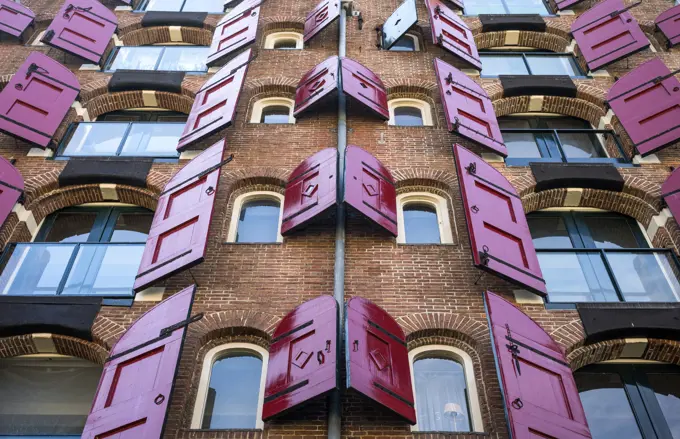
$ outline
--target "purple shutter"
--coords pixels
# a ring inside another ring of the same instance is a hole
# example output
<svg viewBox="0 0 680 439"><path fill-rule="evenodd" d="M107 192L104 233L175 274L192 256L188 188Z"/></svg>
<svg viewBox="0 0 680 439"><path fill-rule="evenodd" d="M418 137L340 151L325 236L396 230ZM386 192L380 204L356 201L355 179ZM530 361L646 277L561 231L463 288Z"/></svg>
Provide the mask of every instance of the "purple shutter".
<svg viewBox="0 0 680 439"><path fill-rule="evenodd" d="M487 291L485 295L485 304L497 366L511 437L519 439L539 438L564 439L583 439L591 437L579 395L571 369L561 348L541 327L514 305L495 294Z"/></svg>
<svg viewBox="0 0 680 439"><path fill-rule="evenodd" d="M316 103L337 90L338 84L339 64L337 56L332 56L321 63L305 74L299 82L296 90L294 116L297 116L307 110Z"/></svg>
<svg viewBox="0 0 680 439"><path fill-rule="evenodd" d="M322 0L306 17L304 28L304 41L305 43L321 31L340 16L340 0Z"/></svg>
<svg viewBox="0 0 680 439"><path fill-rule="evenodd" d="M668 45L671 47L679 43L680 43L680 5L677 5L663 12L655 19L655 23L658 28L669 41Z"/></svg>
<svg viewBox="0 0 680 439"><path fill-rule="evenodd" d="M546 295L546 288L520 197L514 188L501 173L478 156L458 144L453 147L458 177L473 256L474 265L541 295Z"/></svg>
<svg viewBox="0 0 680 439"><path fill-rule="evenodd" d="M555 0L555 4L558 10L563 10L576 5L584 1L585 0Z"/></svg>
<svg viewBox="0 0 680 439"><path fill-rule="evenodd" d="M469 64L474 68L481 71L482 66L476 45L471 31L462 19L441 2L437 0L426 0L428 10L429 10L433 41L441 46L463 61Z"/></svg>
<svg viewBox="0 0 680 439"><path fill-rule="evenodd" d="M342 82L343 92L349 95L366 106L376 114L386 120L390 119L387 104L387 93L384 85L379 77L369 69L352 59L343 57L340 61L342 72Z"/></svg>
<svg viewBox="0 0 680 439"><path fill-rule="evenodd" d="M41 39L44 43L95 63L99 63L117 27L118 23L116 15L97 0L66 0Z"/></svg>
<svg viewBox="0 0 680 439"><path fill-rule="evenodd" d="M405 35L412 26L416 24L418 19L417 14L417 9L415 0L405 0L385 22L379 30L382 36L381 43L382 49L388 50L401 38Z"/></svg>
<svg viewBox="0 0 680 439"><path fill-rule="evenodd" d="M143 290L158 281L202 262L206 251L210 223L217 191L226 141L222 139L193 159L178 172L172 178L166 185L159 199L134 286L135 291Z"/></svg>
<svg viewBox="0 0 680 439"><path fill-rule="evenodd" d="M590 70L593 71L626 57L649 46L649 41L637 22L624 5L623 0L604 0L587 10L574 21L571 28L572 34Z"/></svg>
<svg viewBox="0 0 680 439"><path fill-rule="evenodd" d="M346 332L345 349L347 360L347 387L355 390L393 411L412 425L416 423L416 418L408 352L404 333L400 326L386 311L369 301L360 297L353 297L346 304Z"/></svg>
<svg viewBox="0 0 680 439"><path fill-rule="evenodd" d="M233 59L206 82L197 93L183 132L178 144L177 150L181 151L215 133L226 128L232 124L235 112L247 71L251 53L251 49L249 49Z"/></svg>
<svg viewBox="0 0 680 439"><path fill-rule="evenodd" d="M435 69L443 103L449 131L456 132L460 135L506 158L507 152L491 100L483 88L462 72L439 59L435 59Z"/></svg>
<svg viewBox="0 0 680 439"><path fill-rule="evenodd" d="M44 147L48 146L52 138L80 91L80 85L72 72L58 62L39 52L32 52L0 93L0 131Z"/></svg>
<svg viewBox="0 0 680 439"><path fill-rule="evenodd" d="M615 82L608 92L607 102L622 124L640 154L646 156L680 139L680 82L658 57L644 63Z"/></svg>
<svg viewBox="0 0 680 439"><path fill-rule="evenodd" d="M322 296L303 303L284 317L278 325L273 335L270 347L262 419L266 421L288 410L338 387L337 355L338 307L336 300L331 296Z"/></svg>
<svg viewBox="0 0 680 439"><path fill-rule="evenodd" d="M9 161L0 156L0 229L14 207L24 189L24 180L20 173Z"/></svg>
<svg viewBox="0 0 680 439"><path fill-rule="evenodd" d="M33 24L36 15L28 8L20 4L10 0L0 0L0 32L3 32L15 37L21 37L24 31Z"/></svg>
<svg viewBox="0 0 680 439"><path fill-rule="evenodd" d="M350 145L346 147L345 162L345 182L344 201L366 217L376 223L392 235L397 236L396 188L390 172L381 162L366 151L355 145Z"/></svg>
<svg viewBox="0 0 680 439"><path fill-rule="evenodd" d="M206 64L209 66L222 65L239 50L254 42L255 43L260 13L260 1L252 0L246 0L223 17L217 25L213 35L210 52L208 56Z"/></svg>
<svg viewBox="0 0 680 439"><path fill-rule="evenodd" d="M337 165L337 152L335 148L327 148L305 159L290 175L286 186L281 229L281 234L285 235L305 225L312 219L321 215L336 203L337 181L336 177Z"/></svg>
<svg viewBox="0 0 680 439"><path fill-rule="evenodd" d="M186 332L186 324L173 330L169 327L189 321L195 287L194 284L156 305L134 322L112 348L111 355L105 364L102 376L81 439L126 438L160 439L162 434L171 397L176 373Z"/></svg>
<svg viewBox="0 0 680 439"><path fill-rule="evenodd" d="M661 188L662 196L673 216L680 225L680 168L676 168L667 179L666 179Z"/></svg>

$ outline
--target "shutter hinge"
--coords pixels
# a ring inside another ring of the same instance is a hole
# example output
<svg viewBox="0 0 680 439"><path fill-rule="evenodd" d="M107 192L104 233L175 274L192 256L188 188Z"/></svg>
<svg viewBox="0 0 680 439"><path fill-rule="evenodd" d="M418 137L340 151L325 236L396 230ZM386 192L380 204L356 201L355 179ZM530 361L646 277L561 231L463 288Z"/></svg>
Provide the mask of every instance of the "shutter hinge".
<svg viewBox="0 0 680 439"><path fill-rule="evenodd" d="M515 363L517 374L521 376L520 362L518 356L520 352L519 347L514 341L512 337L511 331L509 326L506 322L505 328L506 327L507 334L506 339L510 340L510 344L506 344L507 349L512 355L513 359Z"/></svg>
<svg viewBox="0 0 680 439"><path fill-rule="evenodd" d="M479 252L480 261L481 265L488 266L490 258L489 251L489 247L485 244L481 249L484 250Z"/></svg>
<svg viewBox="0 0 680 439"><path fill-rule="evenodd" d="M49 75L49 71L48 71L44 68L40 66L35 63L32 63L28 68L26 74L26 78L27 80L29 76L34 73L40 73L44 75ZM53 31L49 31L52 32L53 35Z"/></svg>
<svg viewBox="0 0 680 439"><path fill-rule="evenodd" d="M66 9L63 14L63 18L69 19L71 18L69 14L74 10L86 12L90 12L92 8L91 6L85 8L81 7L72 5L74 4L69 4L69 5Z"/></svg>
<svg viewBox="0 0 680 439"><path fill-rule="evenodd" d="M465 168L469 174L475 175L476 173L476 162L472 162L467 166ZM456 120L456 124L458 122L457 118Z"/></svg>

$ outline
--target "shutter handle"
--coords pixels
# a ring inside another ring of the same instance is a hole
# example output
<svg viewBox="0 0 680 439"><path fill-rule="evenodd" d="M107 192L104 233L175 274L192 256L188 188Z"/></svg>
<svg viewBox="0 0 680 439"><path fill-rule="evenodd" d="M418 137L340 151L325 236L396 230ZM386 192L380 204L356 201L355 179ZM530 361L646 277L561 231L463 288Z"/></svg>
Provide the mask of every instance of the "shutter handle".
<svg viewBox="0 0 680 439"><path fill-rule="evenodd" d="M154 400L154 403L157 405L161 405L164 401L165 400L165 396L161 394L158 394Z"/></svg>
<svg viewBox="0 0 680 439"><path fill-rule="evenodd" d="M514 399L511 404L513 408L517 409L518 410L522 408L523 407L523 403L521 399L519 398Z"/></svg>
<svg viewBox="0 0 680 439"><path fill-rule="evenodd" d="M210 196L214 194L215 193L215 189L211 186L210 186L206 189L205 193Z"/></svg>
<svg viewBox="0 0 680 439"><path fill-rule="evenodd" d="M331 340L326 340L326 352L330 353L331 351Z"/></svg>
<svg viewBox="0 0 680 439"><path fill-rule="evenodd" d="M318 362L320 365L324 363L325 361L325 357L322 351L318 351L317 354L317 358Z"/></svg>
<svg viewBox="0 0 680 439"><path fill-rule="evenodd" d="M470 209L474 214L475 212L475 214L479 212L479 208L475 205L474 205L473 206L472 205Z"/></svg>
<svg viewBox="0 0 680 439"><path fill-rule="evenodd" d="M358 350L359 341L358 340L354 340L353 345L353 351L355 352L359 351Z"/></svg>

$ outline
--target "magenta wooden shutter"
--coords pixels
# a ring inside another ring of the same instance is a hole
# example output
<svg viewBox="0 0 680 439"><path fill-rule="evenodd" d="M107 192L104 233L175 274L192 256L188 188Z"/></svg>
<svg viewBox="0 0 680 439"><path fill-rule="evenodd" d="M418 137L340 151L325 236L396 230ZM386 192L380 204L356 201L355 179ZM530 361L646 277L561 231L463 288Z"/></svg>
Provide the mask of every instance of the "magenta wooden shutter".
<svg viewBox="0 0 680 439"><path fill-rule="evenodd" d="M609 90L607 96L607 102L622 124L637 149L642 156L651 154L680 139L680 82L659 58L654 58L641 65L618 80Z"/></svg>
<svg viewBox="0 0 680 439"><path fill-rule="evenodd" d="M441 46L463 61L469 64L474 68L481 71L482 66L472 32L461 18L438 0L426 0L428 10L429 10L433 41Z"/></svg>
<svg viewBox="0 0 680 439"><path fill-rule="evenodd" d="M668 46L671 47L679 43L680 43L680 5L677 5L661 13L655 20L655 24L668 40Z"/></svg>
<svg viewBox="0 0 680 439"><path fill-rule="evenodd" d="M182 151L209 136L232 125L235 112L247 71L251 53L251 49L249 49L233 59L223 67L203 85L196 95L183 132L178 144L177 150Z"/></svg>
<svg viewBox="0 0 680 439"><path fill-rule="evenodd" d="M24 189L24 180L20 173L9 161L0 156L0 228L1 228L17 202Z"/></svg>
<svg viewBox="0 0 680 439"><path fill-rule="evenodd" d="M206 64L209 66L222 65L239 50L252 43L256 40L257 29L259 20L261 2L254 0L246 0L223 17L217 25L213 35L210 52L208 56Z"/></svg>
<svg viewBox="0 0 680 439"><path fill-rule="evenodd" d="M383 83L378 76L369 69L352 59L343 57L340 61L342 69L342 84L344 92L365 105L376 114L386 120L390 119L387 104L387 93Z"/></svg>
<svg viewBox="0 0 680 439"><path fill-rule="evenodd" d="M0 131L44 147L49 145L52 137L80 92L80 85L75 76L70 70L51 58L39 52L31 52L26 60L12 77L9 82L0 93Z"/></svg>
<svg viewBox="0 0 680 439"><path fill-rule="evenodd" d="M667 179L666 179L661 188L662 196L673 216L680 225L680 168L676 168Z"/></svg>
<svg viewBox="0 0 680 439"><path fill-rule="evenodd" d="M161 439L172 393L177 369L186 332L186 324L189 320L196 285L192 285L154 306L132 324L113 347L105 366L81 439L126 439L131 438Z"/></svg>
<svg viewBox="0 0 680 439"><path fill-rule="evenodd" d="M546 288L521 201L515 189L501 173L478 156L456 143L453 147L458 177L473 256L474 265L541 295L546 295Z"/></svg>
<svg viewBox="0 0 680 439"><path fill-rule="evenodd" d="M355 145L350 145L346 147L345 162L345 178L344 201L366 217L376 223L392 235L397 236L396 190L393 178L390 172L381 162L366 151Z"/></svg>
<svg viewBox="0 0 680 439"><path fill-rule="evenodd" d="M408 352L404 333L398 323L384 310L366 299L359 297L353 297L346 303L345 348L347 360L347 387L355 390L393 411L411 424L416 424L416 418Z"/></svg>
<svg viewBox="0 0 680 439"><path fill-rule="evenodd" d="M41 41L49 45L85 59L94 63L99 63L117 27L118 23L116 15L97 0L66 0L46 31Z"/></svg>
<svg viewBox="0 0 680 439"><path fill-rule="evenodd" d="M339 63L337 56L332 56L321 63L305 74L299 82L296 90L294 116L297 116L337 90L338 86Z"/></svg>
<svg viewBox="0 0 680 439"><path fill-rule="evenodd" d="M28 8L20 4L10 0L0 0L0 32L4 32L15 37L21 37L24 31L33 24L36 15Z"/></svg>
<svg viewBox="0 0 680 439"><path fill-rule="evenodd" d="M456 132L460 135L506 158L507 152L491 100L483 88L462 72L439 59L435 59L435 70L444 107L449 131Z"/></svg>
<svg viewBox="0 0 680 439"><path fill-rule="evenodd" d="M285 235L305 225L311 220L320 215L336 204L337 182L336 174L337 170L337 152L335 148L327 148L305 159L290 175L286 186L281 229L281 234Z"/></svg>
<svg viewBox="0 0 680 439"><path fill-rule="evenodd" d="M333 296L322 296L303 303L285 316L278 325L271 340L262 419L266 421L288 410L338 387L337 362L338 306Z"/></svg>
<svg viewBox="0 0 680 439"><path fill-rule="evenodd" d="M203 261L207 247L208 233L218 187L226 141L222 139L193 159L172 177L160 195L134 286L135 291L143 290L159 280L164 279L180 271L191 267Z"/></svg>
<svg viewBox="0 0 680 439"><path fill-rule="evenodd" d="M514 305L491 292L485 292L485 303L502 391L511 437L518 439L540 438L551 439L583 439L591 437L572 372L562 349L541 327Z"/></svg>
<svg viewBox="0 0 680 439"><path fill-rule="evenodd" d="M304 41L305 43L321 31L340 16L340 0L322 0L306 17L304 28Z"/></svg>
<svg viewBox="0 0 680 439"><path fill-rule="evenodd" d="M623 0L604 0L582 13L573 23L571 29L572 34L590 70L593 71L626 57L649 46L649 41L635 19L624 5Z"/></svg>

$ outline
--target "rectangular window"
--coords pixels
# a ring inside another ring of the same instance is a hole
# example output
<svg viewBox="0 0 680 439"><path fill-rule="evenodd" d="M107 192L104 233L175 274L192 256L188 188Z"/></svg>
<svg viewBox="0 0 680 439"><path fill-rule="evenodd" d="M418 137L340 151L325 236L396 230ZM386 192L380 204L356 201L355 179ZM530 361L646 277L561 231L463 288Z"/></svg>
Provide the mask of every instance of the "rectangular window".
<svg viewBox="0 0 680 439"><path fill-rule="evenodd" d="M210 47L198 46L130 46L126 47L119 47L114 50L108 63L106 70L110 72L120 69L131 70L180 71L196 73L202 73L207 72L208 68L206 64L207 57L210 51Z"/></svg>
<svg viewBox="0 0 680 439"><path fill-rule="evenodd" d="M545 2L541 0L465 0L464 5L464 9L465 15L494 14L527 14L552 15Z"/></svg>
<svg viewBox="0 0 680 439"><path fill-rule="evenodd" d="M583 77L585 76L578 66L572 54L535 53L501 52L484 52L479 54L482 64L482 70L481 75L484 77L495 77L501 75L561 75L573 77Z"/></svg>
<svg viewBox="0 0 680 439"><path fill-rule="evenodd" d="M165 11L192 12L204 12L218 14L224 14L224 0L148 0L142 2L137 11Z"/></svg>

